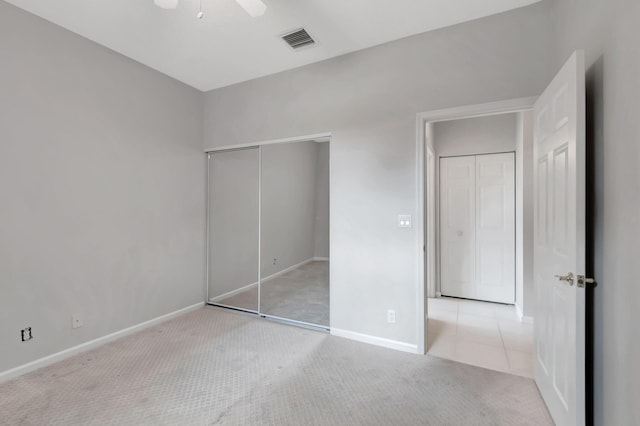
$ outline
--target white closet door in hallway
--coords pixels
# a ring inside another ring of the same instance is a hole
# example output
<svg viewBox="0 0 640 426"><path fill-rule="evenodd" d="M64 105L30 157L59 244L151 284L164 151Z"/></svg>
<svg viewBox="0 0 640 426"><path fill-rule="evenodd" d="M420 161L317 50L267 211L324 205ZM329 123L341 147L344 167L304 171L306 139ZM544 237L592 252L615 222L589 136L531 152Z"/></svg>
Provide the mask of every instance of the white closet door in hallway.
<svg viewBox="0 0 640 426"><path fill-rule="evenodd" d="M440 159L440 219L441 241L441 294L459 297L476 298L475 274L476 258L475 232L476 228L475 213L475 156L449 157Z"/></svg>
<svg viewBox="0 0 640 426"><path fill-rule="evenodd" d="M514 303L515 299L515 159L512 153L440 158L440 219L441 241L441 291L442 295L504 303Z"/></svg>

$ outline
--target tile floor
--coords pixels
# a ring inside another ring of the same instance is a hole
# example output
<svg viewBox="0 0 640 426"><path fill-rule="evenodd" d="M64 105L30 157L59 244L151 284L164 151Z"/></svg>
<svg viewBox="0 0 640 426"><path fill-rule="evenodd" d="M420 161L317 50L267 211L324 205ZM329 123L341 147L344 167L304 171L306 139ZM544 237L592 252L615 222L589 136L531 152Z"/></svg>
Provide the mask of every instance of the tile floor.
<svg viewBox="0 0 640 426"><path fill-rule="evenodd" d="M533 325L520 322L514 306L444 297L428 300L428 353L433 356L526 377L532 378L534 370L533 357Z"/></svg>

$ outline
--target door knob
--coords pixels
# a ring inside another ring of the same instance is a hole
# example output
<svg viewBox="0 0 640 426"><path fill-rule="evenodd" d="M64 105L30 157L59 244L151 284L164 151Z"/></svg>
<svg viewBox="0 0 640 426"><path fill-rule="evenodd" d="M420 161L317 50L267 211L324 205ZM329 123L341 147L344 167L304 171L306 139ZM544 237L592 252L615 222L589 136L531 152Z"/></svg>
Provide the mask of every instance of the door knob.
<svg viewBox="0 0 640 426"><path fill-rule="evenodd" d="M571 272L566 275L555 275L555 277L559 280L567 283L571 286L573 286L574 282L574 276Z"/></svg>

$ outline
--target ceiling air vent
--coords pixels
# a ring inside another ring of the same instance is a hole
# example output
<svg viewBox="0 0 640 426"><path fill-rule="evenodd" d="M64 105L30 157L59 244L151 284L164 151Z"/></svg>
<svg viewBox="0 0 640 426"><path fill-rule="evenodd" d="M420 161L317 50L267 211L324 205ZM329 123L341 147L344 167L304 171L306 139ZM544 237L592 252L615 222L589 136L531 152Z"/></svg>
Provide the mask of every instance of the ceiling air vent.
<svg viewBox="0 0 640 426"><path fill-rule="evenodd" d="M294 49L298 49L302 47L312 45L316 43L315 41L308 33L303 27L292 32L290 32L282 36L282 38L290 47Z"/></svg>

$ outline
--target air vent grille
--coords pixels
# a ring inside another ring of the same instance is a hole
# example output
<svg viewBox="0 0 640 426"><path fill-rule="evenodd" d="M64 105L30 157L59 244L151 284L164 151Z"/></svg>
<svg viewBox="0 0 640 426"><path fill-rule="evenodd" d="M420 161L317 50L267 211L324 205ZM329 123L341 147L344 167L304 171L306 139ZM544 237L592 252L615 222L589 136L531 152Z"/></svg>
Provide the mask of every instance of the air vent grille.
<svg viewBox="0 0 640 426"><path fill-rule="evenodd" d="M286 34L281 37L288 45L294 49L298 49L302 47L310 45L315 44L315 41L308 33L304 28L302 28Z"/></svg>

